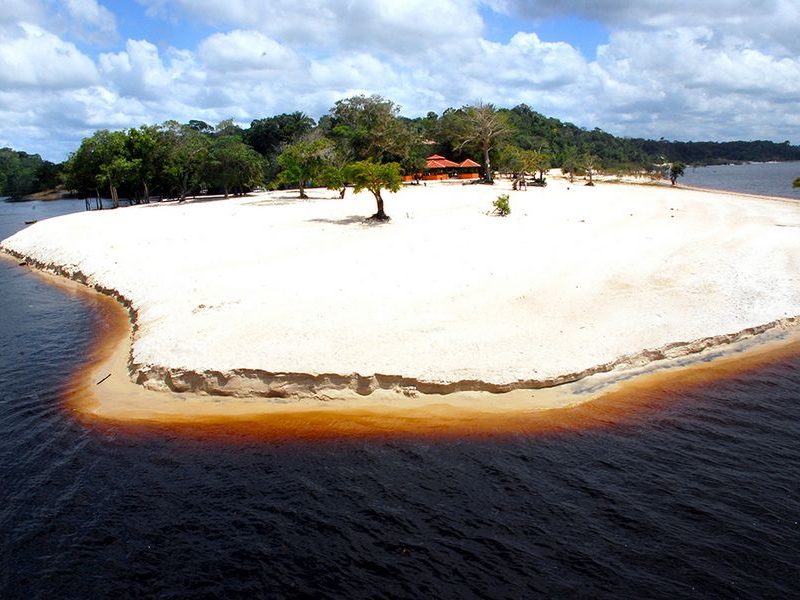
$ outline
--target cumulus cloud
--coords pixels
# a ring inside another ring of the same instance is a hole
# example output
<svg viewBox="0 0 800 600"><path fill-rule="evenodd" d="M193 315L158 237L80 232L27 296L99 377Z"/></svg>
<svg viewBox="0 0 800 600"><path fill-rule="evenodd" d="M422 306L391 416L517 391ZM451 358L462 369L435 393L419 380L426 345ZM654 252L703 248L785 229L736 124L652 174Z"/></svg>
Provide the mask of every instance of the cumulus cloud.
<svg viewBox="0 0 800 600"><path fill-rule="evenodd" d="M212 25L214 33L181 48L147 39L129 40L93 57L70 32L85 31L112 37L116 27L114 15L97 0L8 0L0 17L0 118L5 123L0 142L35 151L29 144L58 135L58 148L76 147L81 137L101 127L129 127L168 120L202 119L212 124L230 116L243 123L282 111L301 110L318 118L339 99L358 93L379 93L399 103L409 117L481 100L508 107L524 102L536 110L588 127L600 127L622 135L692 139L764 138L800 140L796 85L800 77L800 52L790 52L800 20L798 4L790 0L758 0L745 6L726 0L658 2L519 0L390 0L277 0L270 2L251 0L138 0L154 18L181 28L187 20ZM608 42L599 47L593 61L568 43L542 40L534 31L538 19L575 15L603 23L609 30ZM519 31L504 40L485 38L483 17L487 6L518 17Z"/></svg>
<svg viewBox="0 0 800 600"><path fill-rule="evenodd" d="M727 130L723 137L730 138L739 128L741 137L760 137L764 134L752 127L753 118L742 119L747 126L741 127L731 122L730 117L738 113L758 112L755 120L781 122L775 116L786 112L785 101L796 98L796 81L800 80L800 60L774 56L732 39L720 41L715 39L713 31L706 27L695 27L656 32L621 32L612 34L609 44L598 49L597 66L606 82L614 80L626 84L621 93L608 96L609 106L625 110L635 110L639 102L649 102L649 113L658 113L664 123L678 115L687 115L681 120L696 140L709 123L718 122L717 133ZM609 110L609 117L613 118L613 111ZM685 133L676 137L687 138Z"/></svg>
<svg viewBox="0 0 800 600"><path fill-rule="evenodd" d="M0 84L12 88L25 87L43 89L61 89L78 88L95 83L97 79L97 73L93 61L85 55L73 44L65 41L35 25L23 22L18 26L4 27L0 32Z"/></svg>
<svg viewBox="0 0 800 600"><path fill-rule="evenodd" d="M797 53L800 49L800 38L795 34L800 23L800 4L795 0L751 0L745 3L738 0L673 0L667 3L660 0L596 0L590 3L583 0L485 0L485 4L500 12L537 21L543 19L574 15L603 24L613 30L635 30L639 29L662 30L676 28L705 26L711 29L719 39L729 35L768 48L772 52Z"/></svg>
<svg viewBox="0 0 800 600"><path fill-rule="evenodd" d="M198 55L209 69L229 74L239 72L253 72L257 75L264 76L270 72L291 70L300 68L302 61L295 52L257 31L235 30L227 33L216 33L202 41L198 49Z"/></svg>
<svg viewBox="0 0 800 600"><path fill-rule="evenodd" d="M37 2L32 0L5 0L3 4L3 8L0 12L0 25L9 24L15 24L21 22L37 23L44 15L43 7Z"/></svg>
<svg viewBox="0 0 800 600"><path fill-rule="evenodd" d="M116 37L116 19L112 12L94 0L62 0L65 15L69 23L79 25L78 33L92 40L104 40Z"/></svg>
<svg viewBox="0 0 800 600"><path fill-rule="evenodd" d="M138 0L152 14L175 19L188 18L217 26L221 23L230 26L260 31L282 42L305 47L335 47L356 48L360 50L416 53L431 47L446 47L476 38L482 30L483 22L476 9L475 0L440 0L436 2L425 0L351 0L344 2L337 0L276 0L269 2L258 0L229 0L225 2L210 0Z"/></svg>
<svg viewBox="0 0 800 600"><path fill-rule="evenodd" d="M580 53L571 45L560 42L552 43L542 42L535 33L516 33L506 45L482 40L480 44L481 52L471 57L465 73L471 77L478 78L485 77L489 82L515 88L528 88L533 87L540 91L562 87L583 76L587 65ZM486 69L487 64L492 65L491 69Z"/></svg>
<svg viewBox="0 0 800 600"><path fill-rule="evenodd" d="M117 38L116 19L113 13L95 0L4 0L0 16L0 26L28 23L35 24L63 38L101 42L106 42Z"/></svg>
<svg viewBox="0 0 800 600"><path fill-rule="evenodd" d="M99 56L99 62L106 84L121 95L144 100L156 100L173 95L191 93L204 83L202 72L197 69L192 53L188 51L169 50L167 60L162 57L158 48L153 44L145 40L128 40L124 51L117 53L104 53Z"/></svg>
<svg viewBox="0 0 800 600"><path fill-rule="evenodd" d="M591 2L584 0L487 0L486 4L498 11L538 19L576 14L589 19L615 26L622 25L629 26L633 24L656 27L669 27L713 23L741 23L775 9L777 5L786 4L789 0L750 0L746 5L737 0L705 0L701 3L694 0L673 0L667 3L660 0L595 0Z"/></svg>

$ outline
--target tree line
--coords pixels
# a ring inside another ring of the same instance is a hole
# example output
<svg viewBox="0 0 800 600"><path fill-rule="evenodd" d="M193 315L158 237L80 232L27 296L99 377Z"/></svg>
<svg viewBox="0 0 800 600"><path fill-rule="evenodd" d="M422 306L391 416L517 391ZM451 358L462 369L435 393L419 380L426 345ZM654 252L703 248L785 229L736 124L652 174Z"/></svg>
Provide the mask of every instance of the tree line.
<svg viewBox="0 0 800 600"><path fill-rule="evenodd" d="M148 201L151 196L182 199L201 191L225 195L242 194L259 186L294 187L304 197L306 185L323 185L344 193L348 185L366 187L366 174L381 171L386 181L423 171L426 156L436 153L460 162L468 158L481 163L483 181L491 182L496 171L512 174L515 181L526 182L526 175L539 173L540 178L549 167L562 168L569 176L599 171L630 172L656 168L665 163L708 164L718 162L773 160L800 160L800 147L766 141L746 142L670 142L616 137L599 129L588 130L542 115L523 103L510 109L479 103L411 119L401 116L399 105L378 95L360 95L338 101L318 122L299 111L253 120L246 129L229 120L213 125L196 119L183 124L173 121L120 131L99 130L85 139L61 166L8 149L0 150L0 194L18 196L60 183L80 197L109 197L116 206L122 197L133 203Z"/></svg>
<svg viewBox="0 0 800 600"><path fill-rule="evenodd" d="M99 203L101 196L110 197L114 206L118 206L121 196L133 203L146 202L154 195L168 195L184 201L189 194L208 188L219 190L226 195L244 193L263 180L263 163L261 155L242 140L241 129L229 120L212 127L202 121L191 121L186 125L171 120L159 125L147 125L123 131L100 130L84 140L63 166L64 186L82 197L95 197Z"/></svg>
<svg viewBox="0 0 800 600"><path fill-rule="evenodd" d="M5 147L0 149L0 196L6 196L17 199L39 191L56 187L60 182L61 166L44 160L37 154L30 154Z"/></svg>

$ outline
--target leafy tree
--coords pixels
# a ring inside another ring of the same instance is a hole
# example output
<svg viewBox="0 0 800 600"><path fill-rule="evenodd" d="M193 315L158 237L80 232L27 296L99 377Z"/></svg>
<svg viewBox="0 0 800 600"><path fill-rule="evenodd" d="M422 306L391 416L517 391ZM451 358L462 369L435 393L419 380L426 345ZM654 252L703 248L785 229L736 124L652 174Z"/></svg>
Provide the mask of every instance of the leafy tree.
<svg viewBox="0 0 800 600"><path fill-rule="evenodd" d="M119 207L120 188L129 193L134 189L136 197L142 190L145 198L149 196L151 181L156 177L161 166L161 157L164 151L158 128L153 126L125 131L98 130L91 136L83 140L78 150L71 155L64 168L65 187L86 195L94 194L100 207L100 188L107 188L114 207Z"/></svg>
<svg viewBox="0 0 800 600"><path fill-rule="evenodd" d="M188 122L186 126L200 133L209 134L213 133L214 127L204 121L200 120L195 120L193 119Z"/></svg>
<svg viewBox="0 0 800 600"><path fill-rule="evenodd" d="M599 157L591 153L585 153L581 158L580 163L581 161L582 166L589 178L587 185L594 186L593 179L594 172L599 168L600 161Z"/></svg>
<svg viewBox="0 0 800 600"><path fill-rule="evenodd" d="M525 181L528 174L536 174L538 171L542 180L544 172L549 169L549 155L542 152L531 150L524 150L516 146L505 146L499 154L499 159L498 164L501 170L511 173L513 182L513 189L517 189L525 185Z"/></svg>
<svg viewBox="0 0 800 600"><path fill-rule="evenodd" d="M326 158L330 152L332 142L326 138L318 138L309 140L299 141L288 146L279 156L277 160L283 169L280 173L277 182L286 185L297 185L299 189L299 197L304 199L308 197L304 191L307 184L321 174L325 166Z"/></svg>
<svg viewBox="0 0 800 600"><path fill-rule="evenodd" d="M684 175L685 171L685 164L678 162L671 164L670 171L670 178L672 186L676 186L678 178Z"/></svg>
<svg viewBox="0 0 800 600"><path fill-rule="evenodd" d="M561 159L561 168L563 173L569 175L570 182L574 182L574 177L576 173L580 168L580 159L577 148L570 146L565 149Z"/></svg>
<svg viewBox="0 0 800 600"><path fill-rule="evenodd" d="M162 132L164 142L169 149L165 161L165 171L179 195L179 201L184 201L190 190L199 183L200 168L205 163L208 156L210 143L208 136L203 134L192 128L180 124L174 121L169 121L164 124Z"/></svg>
<svg viewBox="0 0 800 600"><path fill-rule="evenodd" d="M429 111L425 117L418 120L420 131L426 140L435 140L439 135L439 117L434 111Z"/></svg>
<svg viewBox="0 0 800 600"><path fill-rule="evenodd" d="M401 166L397 163L377 163L371 160L354 162L347 170L348 178L353 182L355 194L366 189L372 193L377 203L377 212L369 218L381 221L390 220L384 209L384 203L381 193L383 188L396 193L402 186Z"/></svg>
<svg viewBox="0 0 800 600"><path fill-rule="evenodd" d="M138 161L133 161L121 154L110 157L109 161L100 165L100 172L97 176L98 184L108 186L114 209L119 207L119 195L118 191L119 187L133 177L138 167Z"/></svg>
<svg viewBox="0 0 800 600"><path fill-rule="evenodd" d="M396 104L378 95L366 96L360 95L338 101L321 124L329 137L348 150L355 160L361 161L371 159L378 162L401 161L407 157L413 144L418 141L418 137L405 122L398 118L399 108Z"/></svg>
<svg viewBox="0 0 800 600"><path fill-rule="evenodd" d="M263 174L263 159L259 154L235 135L223 135L213 139L210 145L206 161L206 176L210 182L223 188L224 196L227 199L232 189L242 194L246 188L250 188L261 182Z"/></svg>
<svg viewBox="0 0 800 600"><path fill-rule="evenodd" d="M299 140L311 132L315 124L314 120L300 111L251 121L250 127L243 132L243 140L253 148L266 159L264 163L264 176L267 181L272 181L280 171L280 166L277 162L277 157L287 145Z"/></svg>
<svg viewBox="0 0 800 600"><path fill-rule="evenodd" d="M62 170L61 165L56 164L49 161L42 160L35 169L35 187L34 192L49 189L55 188L61 184L61 176ZM38 157L38 155L33 156Z"/></svg>
<svg viewBox="0 0 800 600"><path fill-rule="evenodd" d="M249 128L243 132L243 140L250 145L263 156L268 157L279 154L285 146L298 140L310 132L314 126L314 120L300 111L292 113L286 113L268 118L253 120Z"/></svg>
<svg viewBox="0 0 800 600"><path fill-rule="evenodd" d="M347 185L351 182L349 176L349 167L345 167L329 164L323 167L318 177L319 183L328 189L338 191L340 199L344 199L346 192Z"/></svg>
<svg viewBox="0 0 800 600"><path fill-rule="evenodd" d="M419 140L415 140L409 148L406 155L401 161L401 168L403 173L407 175L413 175L422 173L426 167L427 162L425 158L429 155L430 149Z"/></svg>
<svg viewBox="0 0 800 600"><path fill-rule="evenodd" d="M91 136L83 139L78 149L69 156L64 168L65 180L65 186L69 189L85 196L92 194L99 200L100 196L98 183L96 177L99 172L102 159L100 152L100 141L98 137L98 131Z"/></svg>
<svg viewBox="0 0 800 600"><path fill-rule="evenodd" d="M315 120L299 110L291 113L283 113L272 118L277 126L278 138L281 143L285 144L294 142L309 134L315 126Z"/></svg>
<svg viewBox="0 0 800 600"><path fill-rule="evenodd" d="M489 183L493 182L493 173L490 156L490 152L513 131L506 114L500 112L491 104L483 102L454 111L446 112L441 121L441 126L446 136L452 140L456 149L468 148L481 152L483 160L484 180Z"/></svg>
<svg viewBox="0 0 800 600"><path fill-rule="evenodd" d="M544 151L532 151L531 158L531 163L532 171L537 171L539 175L539 179L543 180L546 172L551 168L552 158L550 154Z"/></svg>
<svg viewBox="0 0 800 600"><path fill-rule="evenodd" d="M344 199L347 186L352 183L350 179L349 166L353 162L349 149L331 142L331 146L328 149L325 154L323 167L317 179L319 183L329 189L338 191L340 199Z"/></svg>
<svg viewBox="0 0 800 600"><path fill-rule="evenodd" d="M151 187L163 168L166 156L167 149L165 145L161 143L160 132L158 126L143 126L138 129L130 129L127 133L125 143L127 156L133 161L131 174L132 179L136 180L141 188L142 197L144 201L148 203L151 192Z"/></svg>
<svg viewBox="0 0 800 600"><path fill-rule="evenodd" d="M86 190L94 188L96 194L99 198L99 189L107 186L114 208L119 207L119 187L132 179L140 165L140 160L131 158L126 149L126 133L119 131L99 130L83 141L77 153L71 157L68 171L67 182L75 189Z"/></svg>
<svg viewBox="0 0 800 600"><path fill-rule="evenodd" d="M241 138L243 133L243 129L237 125L231 117L220 122L213 130L213 136L217 137L220 136L235 136Z"/></svg>
<svg viewBox="0 0 800 600"><path fill-rule="evenodd" d="M524 150L516 146L510 145L504 147L499 153L497 163L498 168L501 172L510 173L513 181L513 189L517 189L521 182L524 181L525 171L525 167Z"/></svg>

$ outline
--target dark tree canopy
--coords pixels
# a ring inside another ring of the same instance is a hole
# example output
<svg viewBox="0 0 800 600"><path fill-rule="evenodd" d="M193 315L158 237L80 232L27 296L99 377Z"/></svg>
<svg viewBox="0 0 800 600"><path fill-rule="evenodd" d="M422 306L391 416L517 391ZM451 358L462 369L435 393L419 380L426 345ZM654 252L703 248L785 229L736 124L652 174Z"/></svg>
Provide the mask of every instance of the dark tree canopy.
<svg viewBox="0 0 800 600"><path fill-rule="evenodd" d="M378 162L403 161L414 144L419 142L418 136L399 116L399 107L393 102L377 95L367 96L361 95L338 101L321 124L327 135L338 143L348 148L353 160L372 160Z"/></svg>
<svg viewBox="0 0 800 600"><path fill-rule="evenodd" d="M249 128L243 132L243 140L263 156L267 157L276 156L282 151L285 146L299 139L311 131L315 124L314 120L303 113L299 112L286 113L268 118L253 120Z"/></svg>
<svg viewBox="0 0 800 600"><path fill-rule="evenodd" d="M1 148L0 153L0 196L7 196L18 199L35 192L56 187L60 179L60 166L48 161L43 160L39 155L16 151L9 148Z"/></svg>
<svg viewBox="0 0 800 600"><path fill-rule="evenodd" d="M677 179L685 174L685 165L679 162L672 164L670 168L669 174L671 182L673 186L677 185Z"/></svg>

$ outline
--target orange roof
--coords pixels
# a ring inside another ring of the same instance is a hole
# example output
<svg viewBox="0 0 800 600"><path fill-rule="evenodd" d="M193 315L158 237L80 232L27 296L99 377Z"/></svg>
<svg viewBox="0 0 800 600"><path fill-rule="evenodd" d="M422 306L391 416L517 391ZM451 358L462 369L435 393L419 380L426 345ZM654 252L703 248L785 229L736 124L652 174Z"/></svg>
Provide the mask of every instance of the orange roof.
<svg viewBox="0 0 800 600"><path fill-rule="evenodd" d="M461 165L443 157L435 154L427 157L427 168L457 168Z"/></svg>
<svg viewBox="0 0 800 600"><path fill-rule="evenodd" d="M444 161L440 160L433 160L429 158L426 164L426 168L431 169L444 168L448 168Z"/></svg>
<svg viewBox="0 0 800 600"><path fill-rule="evenodd" d="M438 154L433 154L435 155L428 156L426 160L428 161L427 168L469 168L480 167L480 164L470 159L467 159L460 164L452 161Z"/></svg>

